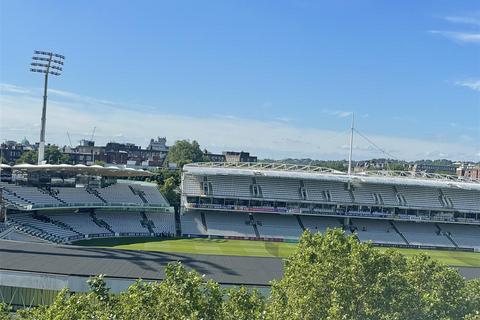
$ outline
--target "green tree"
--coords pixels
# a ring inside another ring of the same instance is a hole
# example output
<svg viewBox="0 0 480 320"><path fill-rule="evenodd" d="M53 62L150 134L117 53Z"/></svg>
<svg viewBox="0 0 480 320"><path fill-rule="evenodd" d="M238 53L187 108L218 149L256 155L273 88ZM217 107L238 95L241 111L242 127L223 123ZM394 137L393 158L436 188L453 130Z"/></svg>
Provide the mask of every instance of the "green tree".
<svg viewBox="0 0 480 320"><path fill-rule="evenodd" d="M160 188L161 193L162 193L170 204L171 205L177 208L180 206L180 193L178 189L178 185L174 177L171 176L166 179L163 184Z"/></svg>
<svg viewBox="0 0 480 320"><path fill-rule="evenodd" d="M106 163L104 161L100 160L96 160L95 159L94 164L97 165L104 167Z"/></svg>
<svg viewBox="0 0 480 320"><path fill-rule="evenodd" d="M84 319L132 319L139 320L156 319L191 320L210 319L242 320L259 319L305 319L398 320L402 319L417 320L480 320L480 280L465 281L456 270L443 265L422 254L409 259L395 250L379 251L367 243L361 243L353 236L346 236L341 229L327 231L324 235L305 232L296 250L285 262L284 278L272 283L271 296L266 300L256 290L250 291L243 287L224 290L213 280L207 280L195 271L189 271L179 263L169 264L165 270L165 279L161 282L144 282L139 280L125 291L117 295L110 293L102 276L91 278L88 282L91 291L82 295L62 290L52 305L18 311L18 318L31 320ZM0 304L0 320L10 319L5 306Z"/></svg>
<svg viewBox="0 0 480 320"><path fill-rule="evenodd" d="M0 320L9 320L12 318L9 316L9 312L10 310L5 303L0 302Z"/></svg>
<svg viewBox="0 0 480 320"><path fill-rule="evenodd" d="M155 319L175 320L186 319L221 319L223 292L218 283L211 280L207 281L195 271L187 271L180 263L174 263L168 265L165 271L166 275L165 280L160 283L153 283L147 284L142 282L138 282L130 287L127 292L121 294L119 299L118 310L118 315L120 319L136 319L140 320Z"/></svg>
<svg viewBox="0 0 480 320"><path fill-rule="evenodd" d="M467 282L464 291L464 295L466 298L465 304L468 315L465 319L476 320L480 320L480 279L474 279Z"/></svg>
<svg viewBox="0 0 480 320"><path fill-rule="evenodd" d="M46 147L44 157L45 161L49 164L56 164L69 163L69 159L68 155L62 153L58 147L54 146ZM29 150L24 152L21 156L16 162L18 164L26 163L31 164L37 164L38 155L38 151Z"/></svg>
<svg viewBox="0 0 480 320"><path fill-rule="evenodd" d="M271 298L267 307L268 319L387 319L391 320L398 319L425 320L432 319L462 319L465 314L465 282L455 269L439 264L423 254L410 259L393 250L382 252L377 250L367 243L361 243L352 236L346 237L341 230L328 231L325 235L304 233L294 254L286 260L284 278L273 282Z"/></svg>
<svg viewBox="0 0 480 320"><path fill-rule="evenodd" d="M28 150L28 151L23 152L21 156L16 162L18 164L25 164L23 163L30 164L37 164L37 152L32 150Z"/></svg>
<svg viewBox="0 0 480 320"><path fill-rule="evenodd" d="M54 146L50 146L45 149L45 153L44 158L48 164L57 164L68 163L69 159L68 155L62 153L60 149L58 147Z"/></svg>
<svg viewBox="0 0 480 320"><path fill-rule="evenodd" d="M193 140L191 143L186 140L180 140L175 142L175 144L169 148L169 151L167 157L167 163L176 163L178 167L182 167L184 164L194 162L199 162L203 161L203 154L197 141Z"/></svg>
<svg viewBox="0 0 480 320"><path fill-rule="evenodd" d="M223 319L228 320L257 320L265 318L265 298L256 290L251 291L244 287L239 288L232 288L227 291L227 298L224 303L223 308Z"/></svg>
<svg viewBox="0 0 480 320"><path fill-rule="evenodd" d="M83 294L70 294L67 289L63 289L59 294L54 302L51 306L43 306L31 309L25 309L19 312L20 318L22 319L35 320L46 320L69 319L88 320L92 319L105 320L113 319L111 309L106 305L98 300L93 293Z"/></svg>

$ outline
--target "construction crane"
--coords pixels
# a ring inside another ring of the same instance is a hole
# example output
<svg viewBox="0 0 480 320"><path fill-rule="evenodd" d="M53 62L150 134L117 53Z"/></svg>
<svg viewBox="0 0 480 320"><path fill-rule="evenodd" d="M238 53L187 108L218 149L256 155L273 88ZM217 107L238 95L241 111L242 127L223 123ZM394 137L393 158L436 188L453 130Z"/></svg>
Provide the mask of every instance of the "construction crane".
<svg viewBox="0 0 480 320"><path fill-rule="evenodd" d="M69 142L71 148L73 148L70 136L68 131L67 130L67 135Z"/></svg>
<svg viewBox="0 0 480 320"><path fill-rule="evenodd" d="M96 125L93 129L92 136L91 134L91 139L89 140L93 141L95 132L96 130Z"/></svg>

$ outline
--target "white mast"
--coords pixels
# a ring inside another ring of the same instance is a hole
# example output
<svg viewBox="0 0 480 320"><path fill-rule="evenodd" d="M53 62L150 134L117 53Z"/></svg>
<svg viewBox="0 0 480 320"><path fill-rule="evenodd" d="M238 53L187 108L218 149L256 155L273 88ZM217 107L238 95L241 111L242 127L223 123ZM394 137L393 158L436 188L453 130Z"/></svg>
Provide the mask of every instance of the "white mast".
<svg viewBox="0 0 480 320"><path fill-rule="evenodd" d="M352 167L352 158L353 144L354 126L354 113L352 113L351 133L350 138L350 146L348 164L348 175L352 174L351 173Z"/></svg>

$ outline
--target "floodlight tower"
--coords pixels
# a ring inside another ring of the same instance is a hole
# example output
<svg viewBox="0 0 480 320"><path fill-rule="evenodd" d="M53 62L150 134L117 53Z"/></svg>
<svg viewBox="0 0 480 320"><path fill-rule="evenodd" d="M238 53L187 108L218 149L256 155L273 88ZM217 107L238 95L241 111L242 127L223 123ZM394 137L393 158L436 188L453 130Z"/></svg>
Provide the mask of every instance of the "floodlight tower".
<svg viewBox="0 0 480 320"><path fill-rule="evenodd" d="M48 76L50 74L57 76L60 76L62 71L62 66L63 66L65 57L62 55L50 52L40 51L35 50L31 65L30 71L34 72L43 73L45 74L44 87L43 105L41 122L41 126L40 141L38 153L38 164L43 164L44 160L45 146L45 136L46 114L47 98Z"/></svg>

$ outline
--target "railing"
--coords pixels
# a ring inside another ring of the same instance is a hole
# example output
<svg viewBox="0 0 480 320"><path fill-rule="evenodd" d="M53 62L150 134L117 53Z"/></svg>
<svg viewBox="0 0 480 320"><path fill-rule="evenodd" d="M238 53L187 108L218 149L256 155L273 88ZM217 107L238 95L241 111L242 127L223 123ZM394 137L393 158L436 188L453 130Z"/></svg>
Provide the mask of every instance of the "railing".
<svg viewBox="0 0 480 320"><path fill-rule="evenodd" d="M161 204L161 205L149 203L150 204L128 203L108 203L108 204L97 202L92 203L80 202L60 204L33 204L25 205L21 204L11 201L6 200L10 205L20 210L48 209L76 208L83 207L87 208L110 207L115 207L130 208L134 207L136 208L140 207L147 208L162 208L167 209L172 208L165 204Z"/></svg>
<svg viewBox="0 0 480 320"><path fill-rule="evenodd" d="M443 216L416 216L404 214L396 214L384 212L351 211L341 211L322 209L292 208L276 207L256 207L232 205L210 204L206 204L186 203L184 208L191 209L202 209L225 210L229 211L252 212L277 213L282 214L299 214L312 215L335 216L361 217L374 218L379 218L395 220L410 221L423 221L448 222L474 224L480 224L480 220L469 218L459 218Z"/></svg>

